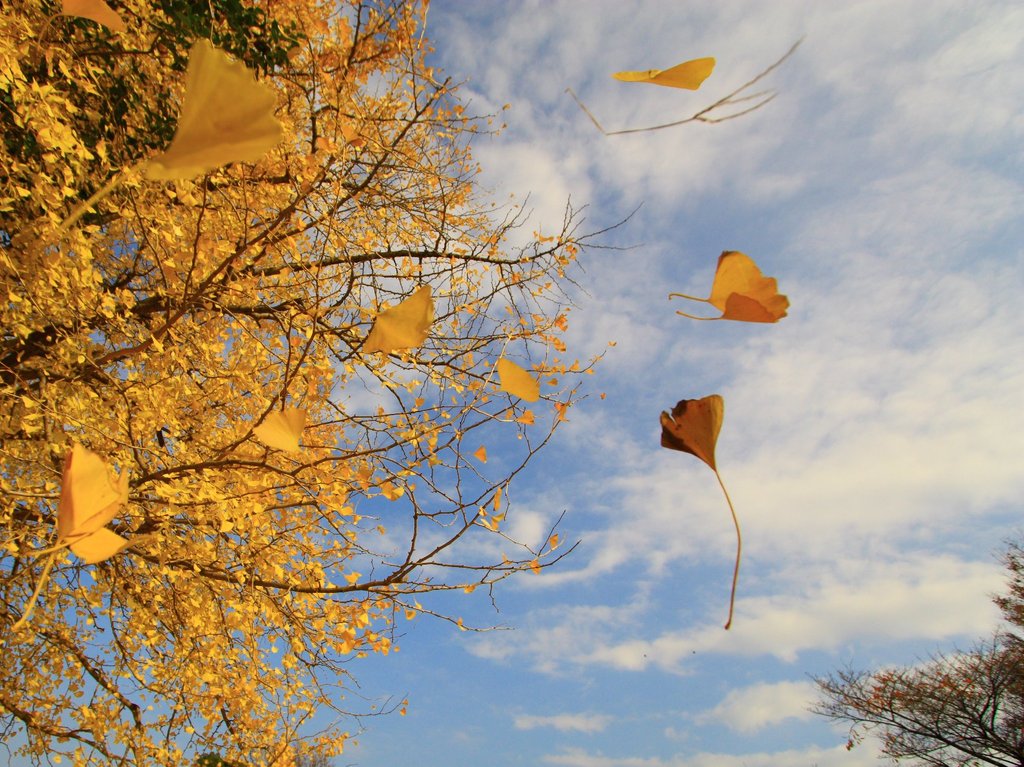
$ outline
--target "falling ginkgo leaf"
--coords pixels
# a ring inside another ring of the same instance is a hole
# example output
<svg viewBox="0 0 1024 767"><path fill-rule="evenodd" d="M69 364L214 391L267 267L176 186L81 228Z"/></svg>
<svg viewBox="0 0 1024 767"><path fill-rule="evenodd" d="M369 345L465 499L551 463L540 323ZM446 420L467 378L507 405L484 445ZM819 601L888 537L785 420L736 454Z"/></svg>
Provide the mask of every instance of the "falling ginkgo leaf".
<svg viewBox="0 0 1024 767"><path fill-rule="evenodd" d="M483 463L487 463L487 453L486 446L482 446L473 453L473 455L476 459Z"/></svg>
<svg viewBox="0 0 1024 767"><path fill-rule="evenodd" d="M434 312L430 285L424 285L419 288L409 297L397 305L378 314L362 348L367 353L379 351L387 354L397 350L415 348L424 342L428 336Z"/></svg>
<svg viewBox="0 0 1024 767"><path fill-rule="evenodd" d="M283 127L273 114L276 103L275 92L271 87L256 80L254 74L240 62L234 61L224 52L215 48L209 40L201 39L194 44L190 53L184 98L174 138L167 150L150 161L146 169L146 177L155 180L189 179L232 162L255 162L276 145L283 137Z"/></svg>
<svg viewBox="0 0 1024 767"><path fill-rule="evenodd" d="M724 494L736 529L737 545L726 629L731 627L742 548L742 540L739 522L730 498L716 466L715 450L724 415L724 401L720 395L710 395L699 400L680 400L670 413L662 412L660 418L662 428L661 445L667 448L693 454L712 469Z"/></svg>
<svg viewBox="0 0 1024 767"><path fill-rule="evenodd" d="M720 255L710 296L704 299L673 292L670 297L679 297L711 304L722 312L722 316L710 318L699 317L682 312L676 313L694 319L719 319L765 323L773 323L786 316L789 302L787 297L778 293L776 278L764 277L754 261L745 254L735 251L725 251Z"/></svg>
<svg viewBox="0 0 1024 767"><path fill-rule="evenodd" d="M529 372L514 362L503 357L497 361L497 367L500 389L514 396L529 402L537 401L540 395L539 383Z"/></svg>
<svg viewBox="0 0 1024 767"><path fill-rule="evenodd" d="M128 541L105 527L128 500L128 478L126 474L116 475L99 456L76 443L65 460L57 518L57 531L58 545L67 545L88 563L95 563L109 558L128 545Z"/></svg>
<svg viewBox="0 0 1024 767"><path fill-rule="evenodd" d="M653 69L641 71L624 71L615 73L611 76L618 80L628 82L641 82L670 87L692 90L697 90L712 72L716 62L713 57L705 57L684 62L666 70Z"/></svg>
<svg viewBox="0 0 1024 767"><path fill-rule="evenodd" d="M127 31L125 24L118 13L109 7L107 3L102 0L62 0L62 14L84 18L94 21L111 29L122 33Z"/></svg>
<svg viewBox="0 0 1024 767"><path fill-rule="evenodd" d="M704 462L714 471L716 470L715 449L724 414L724 401L720 395L712 395L698 400L680 400L670 414L663 411L661 417L662 433L661 442L663 447L690 453Z"/></svg>
<svg viewBox="0 0 1024 767"><path fill-rule="evenodd" d="M105 560L117 554L129 544L128 540L107 528L101 528L93 533L69 544L70 550L83 559L85 563L90 564Z"/></svg>
<svg viewBox="0 0 1024 767"><path fill-rule="evenodd" d="M255 435L267 446L279 449L288 452L297 452L299 448L299 439L305 425L307 415L305 410L292 407L287 407L282 410L273 412L267 415L263 422L253 430Z"/></svg>

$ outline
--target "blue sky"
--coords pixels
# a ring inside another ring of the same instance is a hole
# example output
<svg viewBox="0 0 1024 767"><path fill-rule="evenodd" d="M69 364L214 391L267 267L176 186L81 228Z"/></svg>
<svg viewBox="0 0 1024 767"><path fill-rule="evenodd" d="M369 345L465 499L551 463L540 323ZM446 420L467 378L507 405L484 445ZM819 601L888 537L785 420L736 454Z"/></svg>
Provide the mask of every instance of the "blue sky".
<svg viewBox="0 0 1024 767"><path fill-rule="evenodd" d="M1019 532L1024 473L1024 326L1018 306L1024 293L1024 110L1024 10L1018 2L731 0L716 2L434 2L427 21L438 65L460 80L471 111L488 114L510 103L503 135L476 143L484 184L497 202L529 199L530 229L554 230L568 200L587 207L587 227L597 230L638 212L603 242L630 249L586 251L569 333L570 350L580 359L607 350L585 400L514 490L509 532L535 538L565 510L562 535L581 546L553 571L501 585L494 608L484 594L448 596L436 605L476 625L501 624L509 629L471 634L425 618L404 625L398 654L357 662L351 705L410 697L409 715L374 718L337 764L455 767L554 765L569 767L860 767L877 763L870 741L847 753L845 732L806 712L815 695L807 677L841 667L904 663L981 638L998 624L989 596L1004 584L997 558L1005 540ZM749 253L791 299L790 315L775 326L692 322L676 315L669 291L707 295L718 254L727 249ZM722 394L727 408L716 457L744 527L744 556L733 630L723 631L734 550L733 526L713 475L693 457L659 448L658 414L679 399ZM681 119L755 75L803 36L804 44L766 83L780 93L769 106L740 120L624 136L603 137L564 91L571 86L609 130ZM697 93L613 81L613 71L667 67L700 56L717 56L717 70Z"/></svg>

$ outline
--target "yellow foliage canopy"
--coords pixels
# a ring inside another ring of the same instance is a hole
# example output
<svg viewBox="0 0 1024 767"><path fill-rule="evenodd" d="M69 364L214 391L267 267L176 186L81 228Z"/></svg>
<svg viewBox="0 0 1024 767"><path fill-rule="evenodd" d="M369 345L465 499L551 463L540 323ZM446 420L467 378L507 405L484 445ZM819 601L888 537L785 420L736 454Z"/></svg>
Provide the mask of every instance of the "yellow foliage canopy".
<svg viewBox="0 0 1024 767"><path fill-rule="evenodd" d="M431 590L487 584L556 560L545 541L512 542L482 510L559 423L520 409L488 384L496 371L510 396L536 400L537 381L499 362L509 341L559 382L548 384L563 416L590 364L565 359L562 283L582 244L572 210L562 231L522 249L507 244L518 217L501 218L475 193L468 136L485 124L466 115L447 84L424 65L423 3L386 0L371 6L310 0L258 5L259 24L237 30L215 13L202 20L226 50L189 39L180 47L163 34L177 23L143 0L121 0L117 11L131 22L122 34L95 33L89 22L51 24L43 3L18 3L0 16L0 65L17 119L2 122L0 200L0 471L0 708L27 712L17 743L28 757L167 767L192 763L200 752L216 751L227 761L284 764L308 748L337 754L346 739L341 725L314 730L295 724L348 706L336 693L365 654L390 652L392 616L418 611ZM445 543L438 551L494 551L494 561L424 556L414 542L427 532ZM279 29L280 56L254 60L275 39L264 31ZM481 465L483 442L510 460ZM96 21L102 3L68 4ZM470 536L492 536L493 545L454 545ZM177 63L188 61L183 94Z"/></svg>

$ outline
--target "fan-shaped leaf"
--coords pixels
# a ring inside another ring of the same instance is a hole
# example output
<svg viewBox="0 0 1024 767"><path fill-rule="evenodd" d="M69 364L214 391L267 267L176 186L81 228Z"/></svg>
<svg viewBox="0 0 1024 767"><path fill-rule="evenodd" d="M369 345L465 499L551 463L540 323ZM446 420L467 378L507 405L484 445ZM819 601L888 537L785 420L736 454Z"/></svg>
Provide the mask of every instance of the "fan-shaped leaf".
<svg viewBox="0 0 1024 767"><path fill-rule="evenodd" d="M716 470L715 449L724 414L724 399L718 395L710 395L699 400L680 400L670 413L662 411L661 418L662 432L661 443L663 447L690 453L706 463L712 470Z"/></svg>
<svg viewBox="0 0 1024 767"><path fill-rule="evenodd" d="M120 551L128 542L115 533L104 528L116 515L128 499L128 478L126 474L116 475L99 456L76 443L65 460L57 518L58 545L66 544L88 562L98 562Z"/></svg>
<svg viewBox="0 0 1024 767"><path fill-rule="evenodd" d="M102 0L62 0L62 15L81 17L94 21L111 29L122 33L127 31L125 24L118 13Z"/></svg>
<svg viewBox="0 0 1024 767"><path fill-rule="evenodd" d="M764 277L754 261L742 252L726 251L720 255L710 296L704 299L673 292L670 297L680 297L711 304L723 312L720 317L710 318L697 317L681 312L676 313L695 319L720 319L750 322L773 323L786 316L789 303L787 296L779 294L776 278Z"/></svg>
<svg viewBox="0 0 1024 767"><path fill-rule="evenodd" d="M57 531L58 539L67 540L94 532L111 521L128 497L128 475L115 475L99 456L76 443L65 460L60 500L58 506Z"/></svg>
<svg viewBox="0 0 1024 767"><path fill-rule="evenodd" d="M433 320L434 310L430 285L423 285L408 298L397 305L378 314L362 348L367 353L378 351L388 353L398 350L414 348L426 341Z"/></svg>
<svg viewBox="0 0 1024 767"><path fill-rule="evenodd" d="M532 402L538 400L540 389L538 381L526 370L514 362L503 357L497 361L497 368L499 379L499 388L504 391L523 400Z"/></svg>
<svg viewBox="0 0 1024 767"><path fill-rule="evenodd" d="M670 87L694 90L698 89L704 81L713 71L716 61L711 57L706 57L684 62L666 70L653 69L641 71L628 71L618 72L612 75L616 79L627 82L642 82Z"/></svg>
<svg viewBox="0 0 1024 767"><path fill-rule="evenodd" d="M107 559L118 553L128 545L129 541L108 528L101 528L88 535L73 541L69 545L70 550L80 557L88 564L99 562Z"/></svg>
<svg viewBox="0 0 1024 767"><path fill-rule="evenodd" d="M307 415L305 410L292 407L287 407L280 411L269 413L262 423L254 429L254 433L265 445L288 452L297 452L299 448L299 442L306 420Z"/></svg>
<svg viewBox="0 0 1024 767"><path fill-rule="evenodd" d="M161 180L188 179L233 162L256 162L281 140L284 130L274 115L276 97L272 87L256 81L252 72L241 63L230 59L226 53L215 48L209 40L203 39L193 45L189 58L184 99L175 135L168 150L151 160L146 170L147 178Z"/></svg>

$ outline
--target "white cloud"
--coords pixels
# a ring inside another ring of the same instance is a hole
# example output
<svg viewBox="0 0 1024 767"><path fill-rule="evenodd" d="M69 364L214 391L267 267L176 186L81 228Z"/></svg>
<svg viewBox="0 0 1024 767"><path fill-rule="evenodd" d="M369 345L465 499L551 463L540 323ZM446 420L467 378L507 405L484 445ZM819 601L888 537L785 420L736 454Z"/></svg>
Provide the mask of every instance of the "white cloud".
<svg viewBox="0 0 1024 767"><path fill-rule="evenodd" d="M613 717L607 715L586 713L572 714L563 713L554 715L516 715L513 720L516 729L525 730L547 727L553 728L561 732L575 732L594 733L603 731L613 721Z"/></svg>
<svg viewBox="0 0 1024 767"><path fill-rule="evenodd" d="M724 620L728 583L723 581L717 595L718 603L707 607L715 617L684 629L657 629L660 612L649 599L618 608L606 606L554 606L533 612L530 624L515 632L484 636L469 644L470 651L481 657L529 662L538 672L565 673L575 668L602 667L631 672L654 668L685 674L694 656L772 657L791 663L808 651L836 651L857 642L928 641L980 638L997 626L998 611L989 598L1004 587L1004 574L995 563L961 561L951 557L920 555L898 561L851 560L839 558L827 569L791 568L782 579L758 579L759 592L778 590L777 594L745 597L742 579L732 630L724 632L718 619Z"/></svg>
<svg viewBox="0 0 1024 767"><path fill-rule="evenodd" d="M576 748L545 756L543 762L567 767L775 767L786 766L801 767L815 765L819 767L877 767L878 759L866 746L848 751L842 746L830 748L812 747L772 752L730 754L716 753L701 753L689 756L679 755L666 758L657 757L609 756Z"/></svg>
<svg viewBox="0 0 1024 767"><path fill-rule="evenodd" d="M697 724L719 723L742 734L752 734L789 719L805 720L814 717L808 707L818 698L816 685L808 681L783 681L771 683L761 683L730 691L716 707L698 715L695 720Z"/></svg>

